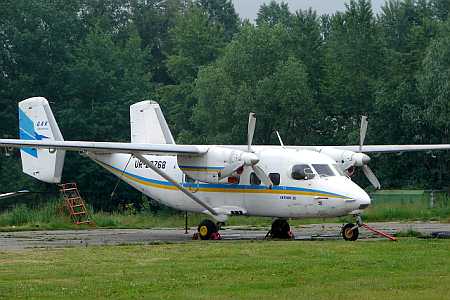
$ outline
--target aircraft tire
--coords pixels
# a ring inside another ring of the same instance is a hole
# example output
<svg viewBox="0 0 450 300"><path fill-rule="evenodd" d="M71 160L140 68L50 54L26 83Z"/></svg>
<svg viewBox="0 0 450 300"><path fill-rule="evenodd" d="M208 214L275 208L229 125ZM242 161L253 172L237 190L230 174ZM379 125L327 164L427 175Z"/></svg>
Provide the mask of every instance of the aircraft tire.
<svg viewBox="0 0 450 300"><path fill-rule="evenodd" d="M270 234L271 237L277 239L292 239L292 234L290 230L290 226L287 220L283 219L276 219L272 224Z"/></svg>
<svg viewBox="0 0 450 300"><path fill-rule="evenodd" d="M351 230L355 225L351 223L347 223L342 229L342 236L344 240L349 241L355 241L358 239L359 233L359 229L357 228Z"/></svg>
<svg viewBox="0 0 450 300"><path fill-rule="evenodd" d="M201 240L207 240L211 239L212 235L217 233L218 232L218 228L216 224L212 221L208 219L204 219L198 226L198 234Z"/></svg>

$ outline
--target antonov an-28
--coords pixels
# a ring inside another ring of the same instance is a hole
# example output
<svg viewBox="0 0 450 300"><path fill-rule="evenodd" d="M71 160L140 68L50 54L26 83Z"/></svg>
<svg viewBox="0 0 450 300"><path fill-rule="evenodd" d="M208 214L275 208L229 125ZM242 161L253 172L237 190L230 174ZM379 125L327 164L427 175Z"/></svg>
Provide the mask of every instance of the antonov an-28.
<svg viewBox="0 0 450 300"><path fill-rule="evenodd" d="M364 173L375 188L380 188L380 183L367 165L371 158L365 153L376 153L441 150L450 149L450 145L387 145L367 146L363 145L367 127L367 120L364 116L361 123L360 144L356 146L284 146L280 137L280 146L253 146L252 142L256 121L255 114L249 113L247 145L179 145L175 143L159 105L152 101L143 101L130 106L131 143L76 141L65 142L47 100L41 97L34 97L19 102L19 117L20 139L0 139L0 145L9 148L21 148L23 172L45 182L60 183L66 150L79 151L104 168L146 195L170 207L180 210L207 214L210 218L199 223L198 234L202 240L219 238L219 225L224 223L230 215L274 217L270 235L276 238L286 238L291 236L288 218L335 217L349 215L356 217L356 225L349 223L342 228L342 235L345 240L356 240L362 223L360 213L372 203L369 195L350 179L349 174L357 167L362 167Z"/></svg>

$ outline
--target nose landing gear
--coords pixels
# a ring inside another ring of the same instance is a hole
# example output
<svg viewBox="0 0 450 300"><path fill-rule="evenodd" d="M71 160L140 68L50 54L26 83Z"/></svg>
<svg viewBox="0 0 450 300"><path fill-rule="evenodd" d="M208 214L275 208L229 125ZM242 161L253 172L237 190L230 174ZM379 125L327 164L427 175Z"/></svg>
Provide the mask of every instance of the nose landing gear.
<svg viewBox="0 0 450 300"><path fill-rule="evenodd" d="M368 230L373 232L374 233L383 237L387 238L392 241L398 240L394 237L386 233L369 226L369 225L363 223L362 219L360 215L356 215L356 225L349 223L343 226L342 229L341 233L344 240L349 241L355 241L358 239L359 233L359 227L363 227Z"/></svg>

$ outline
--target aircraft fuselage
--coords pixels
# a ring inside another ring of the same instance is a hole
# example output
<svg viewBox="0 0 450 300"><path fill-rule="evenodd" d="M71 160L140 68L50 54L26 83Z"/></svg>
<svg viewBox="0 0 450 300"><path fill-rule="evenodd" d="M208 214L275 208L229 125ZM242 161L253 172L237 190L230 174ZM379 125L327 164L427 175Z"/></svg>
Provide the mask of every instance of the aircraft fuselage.
<svg viewBox="0 0 450 300"><path fill-rule="evenodd" d="M239 214L285 218L333 217L346 215L368 207L370 203L370 196L348 177L341 174L335 169L334 162L328 156L309 150L269 149L255 147L255 151L261 159L259 163L265 171L273 176L279 177L279 183L270 188L261 184L257 184L251 180L252 169L244 167L241 173L236 175L238 182L228 183L228 178L216 183L207 183L189 180L185 173L189 166L179 166L177 156L167 156L145 155L148 160L191 192L214 208L226 208ZM205 213L205 208L196 203L182 193L172 184L162 178L138 159L127 154L88 154L88 156L100 165L146 195L168 206L182 211L199 212ZM292 170L294 165L304 165L313 166L314 177L306 180L300 180L292 178ZM333 175L319 175L314 166L318 167L326 165L333 170ZM197 168L198 172L215 172L224 166L219 165L202 168Z"/></svg>

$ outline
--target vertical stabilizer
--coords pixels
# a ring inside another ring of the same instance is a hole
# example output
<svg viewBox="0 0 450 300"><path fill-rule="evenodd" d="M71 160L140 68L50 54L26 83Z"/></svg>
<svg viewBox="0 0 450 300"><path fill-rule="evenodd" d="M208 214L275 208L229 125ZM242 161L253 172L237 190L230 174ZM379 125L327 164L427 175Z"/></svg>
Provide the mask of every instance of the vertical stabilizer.
<svg viewBox="0 0 450 300"><path fill-rule="evenodd" d="M47 100L42 97L34 97L19 102L19 119L20 139L25 140L51 140L62 141L63 137L57 124ZM21 155L23 172L42 181L52 183L56 183L60 182L64 163L65 151L61 150L26 148L21 148Z"/></svg>
<svg viewBox="0 0 450 300"><path fill-rule="evenodd" d="M147 100L130 105L131 142L134 143L166 144L175 144L174 140L160 107L157 102Z"/></svg>

